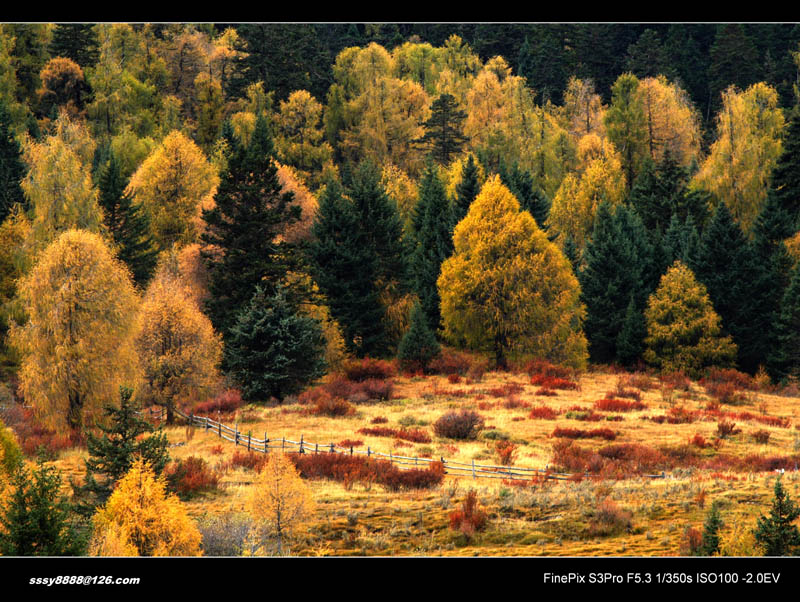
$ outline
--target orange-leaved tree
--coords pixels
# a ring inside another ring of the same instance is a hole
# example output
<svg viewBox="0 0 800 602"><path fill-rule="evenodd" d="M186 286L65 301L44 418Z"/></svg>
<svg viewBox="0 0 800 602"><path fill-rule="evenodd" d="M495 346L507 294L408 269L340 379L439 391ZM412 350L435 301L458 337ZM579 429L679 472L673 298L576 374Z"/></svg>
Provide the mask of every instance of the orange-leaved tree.
<svg viewBox="0 0 800 602"><path fill-rule="evenodd" d="M656 291L650 296L645 313L647 329L645 361L667 371L684 371L693 376L699 376L703 369L710 366L728 367L733 365L738 350L730 336L721 336L721 319L714 309L704 285L697 281L691 270L680 261L676 261L662 278Z"/></svg>
<svg viewBox="0 0 800 602"><path fill-rule="evenodd" d="M201 534L182 503L176 495L167 492L165 478L156 476L147 463L138 458L129 471L120 481L105 505L93 517L94 530L89 554L97 556L201 556Z"/></svg>
<svg viewBox="0 0 800 602"><path fill-rule="evenodd" d="M248 509L255 518L262 521L276 538L278 554L283 554L283 541L296 534L300 526L313 515L315 505L309 488L303 481L291 460L284 453L270 453L265 465L255 481L253 490L248 501Z"/></svg>
<svg viewBox="0 0 800 602"><path fill-rule="evenodd" d="M138 362L133 346L134 318L139 302L128 269L118 260L101 236L82 230L68 230L42 251L35 266L19 283L18 294L28 322L11 325L10 340L21 355L20 386L26 401L34 406L37 414L52 426L79 429L94 418L101 418L103 405L118 395L119 387L137 382Z"/></svg>
<svg viewBox="0 0 800 602"><path fill-rule="evenodd" d="M586 311L579 299L579 285L565 256L537 225L530 213L520 210L519 202L496 176L487 181L472 204L466 217L456 226L454 234L454 254L443 263L438 281L445 335L452 343L493 354L498 365L505 364L509 355L530 354L580 368L584 367L588 356L586 339L581 328Z"/></svg>

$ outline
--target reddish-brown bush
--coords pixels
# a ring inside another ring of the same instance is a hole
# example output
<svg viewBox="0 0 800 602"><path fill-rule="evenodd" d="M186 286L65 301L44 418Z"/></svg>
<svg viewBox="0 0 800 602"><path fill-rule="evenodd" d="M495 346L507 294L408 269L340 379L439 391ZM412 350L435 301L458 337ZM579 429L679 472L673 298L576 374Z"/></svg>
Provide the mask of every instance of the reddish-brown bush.
<svg viewBox="0 0 800 602"><path fill-rule="evenodd" d="M559 414L556 410L546 406L538 406L533 408L528 415L531 419L540 419L553 420L557 418Z"/></svg>
<svg viewBox="0 0 800 602"><path fill-rule="evenodd" d="M260 472L266 463L267 459L267 454L266 454L236 450L229 461L225 462L222 466L223 469L237 468L243 468L255 471Z"/></svg>
<svg viewBox="0 0 800 602"><path fill-rule="evenodd" d="M495 408L496 404L489 402L484 401L480 401L478 404L478 409L485 411L491 410Z"/></svg>
<svg viewBox="0 0 800 602"><path fill-rule="evenodd" d="M460 383L462 379L461 375L457 374L458 373L454 373L452 374L448 374L447 379L450 384L455 384Z"/></svg>
<svg viewBox="0 0 800 602"><path fill-rule="evenodd" d="M467 371L466 375L469 380L473 382L481 382L488 368L488 360L483 357L476 357L471 360L469 368Z"/></svg>
<svg viewBox="0 0 800 602"><path fill-rule="evenodd" d="M614 501L609 498L604 498L596 507L593 520L589 528L589 534L596 536L604 536L624 531L630 530L632 526L632 513L619 507Z"/></svg>
<svg viewBox="0 0 800 602"><path fill-rule="evenodd" d="M707 394L717 401L722 404L733 405L742 403L745 399L735 384L730 382L719 382L709 381L704 386Z"/></svg>
<svg viewBox="0 0 800 602"><path fill-rule="evenodd" d="M567 366L557 365L543 359L530 359L521 364L514 367L516 372L523 372L532 377L536 375L547 376L556 378L567 379L571 378L573 374L573 370Z"/></svg>
<svg viewBox="0 0 800 602"><path fill-rule="evenodd" d="M712 447L713 444L709 442L700 434L696 433L694 436L689 439L689 444L702 449Z"/></svg>
<svg viewBox="0 0 800 602"><path fill-rule="evenodd" d="M557 396L557 392L551 389L545 388L547 387L542 387L536 391L535 395L540 396Z"/></svg>
<svg viewBox="0 0 800 602"><path fill-rule="evenodd" d="M714 383L721 384L726 383L732 385L734 389L743 390L754 390L758 388L752 376L734 369L713 367L708 369L705 375L699 382L704 387L710 383Z"/></svg>
<svg viewBox="0 0 800 602"><path fill-rule="evenodd" d="M758 443L763 444L768 444L770 437L770 432L762 429L752 433L753 439Z"/></svg>
<svg viewBox="0 0 800 602"><path fill-rule="evenodd" d="M610 441L616 439L617 433L609 428L602 428L587 430L569 428L557 427L550 436L572 439L589 438L599 438Z"/></svg>
<svg viewBox="0 0 800 602"><path fill-rule="evenodd" d="M403 470L395 466L389 461L354 455L327 452L319 454L288 454L302 477L312 479L331 479L348 483L356 482L379 483L394 491L405 489L425 489L433 487L441 483L445 475L444 466L439 462L434 462L426 469Z"/></svg>
<svg viewBox="0 0 800 602"><path fill-rule="evenodd" d="M486 514L479 506L476 492L472 489L466 496L462 503L462 507L450 513L449 518L451 528L461 532L468 540L472 538L476 532L484 529L488 522L488 518Z"/></svg>
<svg viewBox="0 0 800 602"><path fill-rule="evenodd" d="M428 370L433 374L439 374L446 375L453 374L466 375L472 365L472 358L467 354L459 352L451 348L443 347L440 354L429 363Z"/></svg>
<svg viewBox="0 0 800 602"><path fill-rule="evenodd" d="M360 382L371 379L383 380L395 376L397 372L396 364L391 361L369 358L356 359L346 360L342 366L342 372L347 379L351 381Z"/></svg>
<svg viewBox="0 0 800 602"><path fill-rule="evenodd" d="M242 407L243 403L240 391L236 389L227 389L212 399L195 405L193 412L201 415L215 413L233 413Z"/></svg>
<svg viewBox="0 0 800 602"><path fill-rule="evenodd" d="M735 423L725 419L724 419L717 423L717 429L716 434L718 438L723 439L730 437L739 433L741 433L741 429L736 427Z"/></svg>
<svg viewBox="0 0 800 602"><path fill-rule="evenodd" d="M641 395L640 391L633 389L627 389L618 385L614 391L607 392L606 397L609 398L615 398L613 397L622 398L633 399L638 402L641 401Z"/></svg>
<svg viewBox="0 0 800 602"><path fill-rule="evenodd" d="M385 427L375 426L377 427L365 428L359 429L359 433L368 435L384 437L392 437L418 443L431 443L431 436L426 432L420 429L396 429Z"/></svg>
<svg viewBox="0 0 800 602"><path fill-rule="evenodd" d="M641 410L646 408L645 404L639 401L629 401L612 398L604 398L595 402L594 405L595 409L602 411L621 412L627 412Z"/></svg>
<svg viewBox="0 0 800 602"><path fill-rule="evenodd" d="M524 386L517 383L506 383L500 386L487 389L488 394L494 397L508 397L524 392Z"/></svg>
<svg viewBox="0 0 800 602"><path fill-rule="evenodd" d="M388 419L385 417L381 416L377 416L370 421L371 424L383 424L388 423Z"/></svg>
<svg viewBox="0 0 800 602"><path fill-rule="evenodd" d="M455 439L472 439L476 437L478 432L484 427L484 418L472 410L463 410L459 412L449 412L441 416L433 425L434 431L438 436Z"/></svg>
<svg viewBox="0 0 800 602"><path fill-rule="evenodd" d="M546 389L569 390L580 390L578 383L563 378L540 374L536 374L531 377L531 384Z"/></svg>
<svg viewBox="0 0 800 602"><path fill-rule="evenodd" d="M529 402L522 400L515 396L511 396L500 404L506 409L512 409L529 408L532 406Z"/></svg>
<svg viewBox="0 0 800 602"><path fill-rule="evenodd" d="M344 439L336 445L343 448L356 448L362 446L364 442L361 440Z"/></svg>
<svg viewBox="0 0 800 602"><path fill-rule="evenodd" d="M653 389L655 386L650 376L641 372L635 372L637 373L627 374L620 376L617 382L617 387L620 388L630 387L644 391Z"/></svg>
<svg viewBox="0 0 800 602"><path fill-rule="evenodd" d="M695 556L699 553L702 543L703 538L702 534L697 528L691 527L686 527L681 540L679 551L681 556Z"/></svg>
<svg viewBox="0 0 800 602"><path fill-rule="evenodd" d="M670 372L662 373L659 377L660 382L665 386L675 390L689 391L691 387L691 380L683 371L677 371L675 372Z"/></svg>
<svg viewBox="0 0 800 602"><path fill-rule="evenodd" d="M501 465L506 466L513 464L517 451L517 445L512 442L505 440L500 440L495 443L495 450L499 457Z"/></svg>
<svg viewBox="0 0 800 602"><path fill-rule="evenodd" d="M309 414L332 417L341 417L355 414L355 407L349 402L344 399L338 398L330 398L326 399L322 398L317 400L313 408L309 410Z"/></svg>
<svg viewBox="0 0 800 602"><path fill-rule="evenodd" d="M204 491L217 489L219 479L216 473L210 468L205 460L198 457L190 456L190 457L171 463L164 472L170 488L184 499L192 497Z"/></svg>

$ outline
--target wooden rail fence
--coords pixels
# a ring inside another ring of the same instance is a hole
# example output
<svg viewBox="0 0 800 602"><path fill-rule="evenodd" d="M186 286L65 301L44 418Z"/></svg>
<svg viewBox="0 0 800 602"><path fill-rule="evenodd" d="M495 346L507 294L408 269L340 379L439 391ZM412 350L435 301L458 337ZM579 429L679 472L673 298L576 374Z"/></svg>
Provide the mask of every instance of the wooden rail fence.
<svg viewBox="0 0 800 602"><path fill-rule="evenodd" d="M305 441L302 434L299 441L290 440L285 438L269 438L265 432L263 438L254 437L251 431L240 431L237 426L233 428L207 417L188 414L176 409L174 414L187 421L189 425L200 428L238 446L244 446L249 452L267 453L271 450L280 450L284 452L313 453L339 453L371 457L388 460L403 469L425 469L435 462L441 462L444 466L446 474L476 478L490 478L510 480L531 480L535 478L558 480L570 480L575 474L556 472L547 469L476 464L474 460L470 463L455 462L441 458L437 461L433 459L381 453L373 450L369 447L365 450L357 450L352 447L342 447L333 443L323 444ZM666 473L642 476L646 478L666 478ZM166 410L160 410L154 414L163 417ZM592 476L586 472L585 477Z"/></svg>

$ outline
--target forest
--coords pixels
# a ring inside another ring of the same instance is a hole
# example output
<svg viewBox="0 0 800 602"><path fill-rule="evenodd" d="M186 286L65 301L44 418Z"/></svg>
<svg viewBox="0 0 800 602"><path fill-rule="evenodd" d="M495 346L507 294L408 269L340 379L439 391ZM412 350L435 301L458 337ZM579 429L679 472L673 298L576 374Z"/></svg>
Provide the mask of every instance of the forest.
<svg viewBox="0 0 800 602"><path fill-rule="evenodd" d="M662 382L714 382L723 405L742 402L730 382L792 397L800 379L800 28L793 24L253 24L1 23L0 45L0 555L198 555L209 545L172 493L208 476L197 458L170 464L165 433L140 417L142 408L160 407L168 430L184 415L256 408L269 412L312 404L311 414L354 417L359 401L391 400L392 376L422 383L438 374L480 382L484 374L547 373L541 395L555 395L559 378L599 373L646 374ZM258 474L262 496L273 487L297 502L273 528L270 540L280 555L298 520L314 513L301 460L270 460ZM166 540L124 521L138 493L150 497L149 510L174 523ZM85 455L68 495L54 461L67 450ZM24 526L39 512L55 525L37 541ZM285 501L254 496L247 507L254 517ZM433 429L440 436L475 419L464 412ZM588 473L587 466L555 449L556 465ZM782 548L772 548L782 553L800 549L800 533ZM478 520L461 534L472 542ZM468 495L462 513L478 512Z"/></svg>

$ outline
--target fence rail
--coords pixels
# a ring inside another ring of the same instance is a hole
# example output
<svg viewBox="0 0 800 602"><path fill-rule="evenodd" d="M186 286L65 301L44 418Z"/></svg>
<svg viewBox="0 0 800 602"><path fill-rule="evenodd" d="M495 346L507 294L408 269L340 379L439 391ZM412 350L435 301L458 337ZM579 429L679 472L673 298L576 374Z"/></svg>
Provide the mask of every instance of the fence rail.
<svg viewBox="0 0 800 602"><path fill-rule="evenodd" d="M386 459L404 469L426 468L435 462L441 462L445 469L445 473L455 476L470 476L474 478L490 478L510 480L531 480L535 477L551 480L568 480L576 476L575 474L556 472L549 469L509 466L484 465L473 462L466 463L440 459L413 457L377 452L368 447L364 450L358 450L351 447L342 447L333 443L323 444L305 441L302 434L299 441L282 438L268 438L266 431L263 438L253 437L251 431L244 432L208 417L185 413L176 409L175 415L187 421L189 425L200 428L238 446L243 446L250 452L267 453L271 450L292 451L303 453L339 453L353 455L364 455L381 459ZM646 478L666 478L666 473L642 475ZM167 410L163 409L150 414L163 418ZM584 473L584 477L592 477L590 473Z"/></svg>

